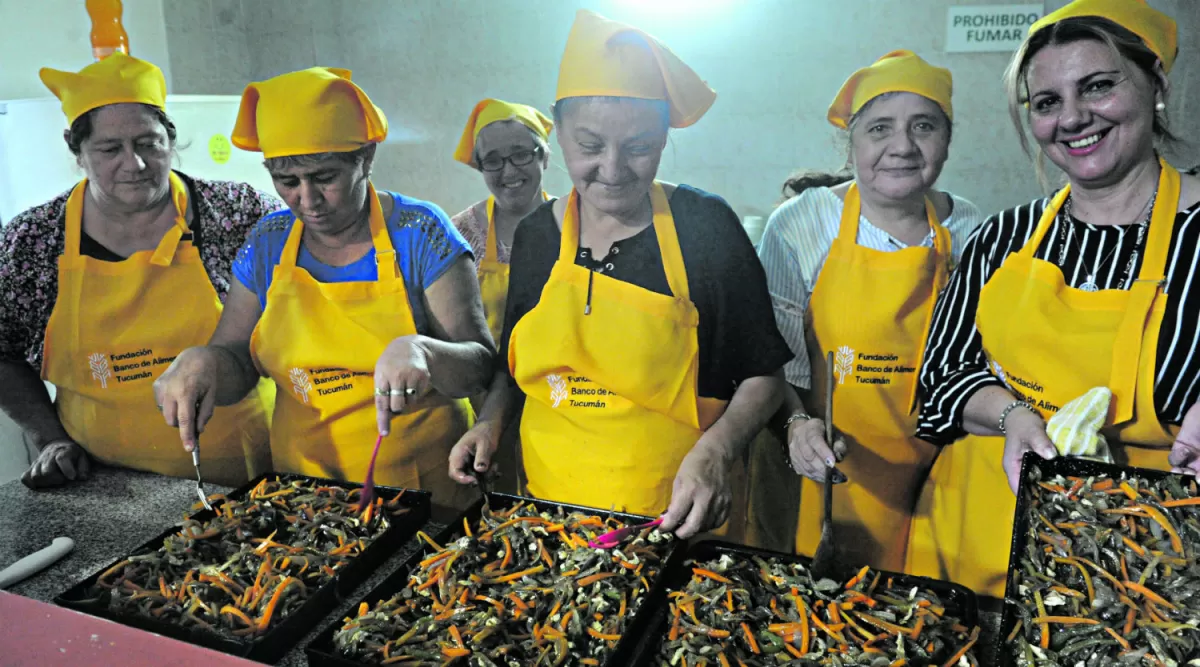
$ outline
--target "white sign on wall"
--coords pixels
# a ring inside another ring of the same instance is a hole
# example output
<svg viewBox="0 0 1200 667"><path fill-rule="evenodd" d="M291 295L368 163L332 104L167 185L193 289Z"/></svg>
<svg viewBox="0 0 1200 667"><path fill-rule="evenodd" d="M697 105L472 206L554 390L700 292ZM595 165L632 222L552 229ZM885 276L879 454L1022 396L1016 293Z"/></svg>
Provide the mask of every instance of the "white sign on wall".
<svg viewBox="0 0 1200 667"><path fill-rule="evenodd" d="M1044 15L1044 4L1032 4L957 6L948 8L946 52L1010 52L1019 48L1027 33L1030 26Z"/></svg>

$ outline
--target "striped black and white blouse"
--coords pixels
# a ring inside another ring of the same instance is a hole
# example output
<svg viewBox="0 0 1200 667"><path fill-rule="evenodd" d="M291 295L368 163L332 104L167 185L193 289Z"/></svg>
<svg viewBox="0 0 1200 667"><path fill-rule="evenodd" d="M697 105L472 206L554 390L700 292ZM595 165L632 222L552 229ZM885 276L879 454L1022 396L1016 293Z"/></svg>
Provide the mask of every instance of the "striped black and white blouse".
<svg viewBox="0 0 1200 667"><path fill-rule="evenodd" d="M965 435L962 416L969 397L986 386L1004 386L988 369L975 321L979 295L984 285L1008 255L1021 250L1031 235L1050 200L1044 199L989 217L968 242L961 261L936 306L919 380L920 400L917 436L935 444L948 444ZM1167 309L1161 327L1157 350L1154 398L1160 420L1168 424L1180 424L1186 411L1200 399L1200 201L1177 215L1166 268ZM1144 232L1139 224L1112 226L1093 225L1071 218L1068 222L1061 211L1036 251L1036 257L1059 266L1071 287L1081 288L1089 279L1101 289L1128 289L1140 269Z"/></svg>

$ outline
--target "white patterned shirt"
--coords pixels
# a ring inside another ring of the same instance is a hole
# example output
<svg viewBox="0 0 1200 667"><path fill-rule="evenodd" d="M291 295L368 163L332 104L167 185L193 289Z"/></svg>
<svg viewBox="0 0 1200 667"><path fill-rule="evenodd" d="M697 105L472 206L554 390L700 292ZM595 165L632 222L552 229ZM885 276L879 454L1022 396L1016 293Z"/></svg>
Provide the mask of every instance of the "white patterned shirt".
<svg viewBox="0 0 1200 667"><path fill-rule="evenodd" d="M796 357L785 366L785 377L790 384L803 388L810 388L811 372L805 336L805 317L813 289L839 230L844 204L842 199L828 187L816 187L807 190L783 203L770 216L758 249L759 258L764 267L777 325ZM951 215L941 223L950 231L953 264L957 264L967 239L984 220L980 210L968 200L951 194L952 207ZM860 216L857 238L858 245L878 251L888 252L910 247ZM932 229L919 246L933 247Z"/></svg>

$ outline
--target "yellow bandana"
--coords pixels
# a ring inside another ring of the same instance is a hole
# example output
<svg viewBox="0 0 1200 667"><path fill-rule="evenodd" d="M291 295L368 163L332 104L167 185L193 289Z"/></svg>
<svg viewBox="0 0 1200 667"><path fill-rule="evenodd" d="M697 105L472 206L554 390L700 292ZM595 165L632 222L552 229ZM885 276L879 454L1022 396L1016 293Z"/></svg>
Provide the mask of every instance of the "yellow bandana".
<svg viewBox="0 0 1200 667"><path fill-rule="evenodd" d="M946 69L932 66L910 50L896 50L885 55L871 65L858 70L849 77L837 94L829 109L827 118L834 126L847 129L850 120L864 105L879 95L890 92L907 92L917 94L937 103L952 121L953 115L951 99L953 86L951 73Z"/></svg>
<svg viewBox="0 0 1200 667"><path fill-rule="evenodd" d="M249 151L261 151L265 158L331 152L344 152L358 149L365 144L381 142L387 135L388 127L385 115L358 86L351 82L351 71L335 68L315 67L278 76L265 81L249 84L244 91L231 139L234 145Z"/></svg>
<svg viewBox="0 0 1200 667"><path fill-rule="evenodd" d="M1170 72L1178 53L1177 36L1177 24L1171 17L1151 7L1143 0L1077 0L1045 16L1031 26L1028 34L1031 36L1042 29L1069 18L1090 16L1105 18L1121 26L1140 37L1162 62L1164 71Z"/></svg>
<svg viewBox="0 0 1200 667"><path fill-rule="evenodd" d="M164 109L166 100L166 84L162 71L156 66L146 61L118 52L85 67L77 73L43 68L38 73L44 85L62 102L62 109L69 123L73 123L78 117L89 111L105 105L124 103L141 103Z"/></svg>
<svg viewBox="0 0 1200 667"><path fill-rule="evenodd" d="M657 39L638 29L605 18L589 10L579 10L570 32L560 66L556 99L587 96L615 96L667 101L670 107L670 127L686 127L698 121L714 103L717 95L697 74Z"/></svg>
<svg viewBox="0 0 1200 667"><path fill-rule="evenodd" d="M475 142L481 130L494 122L512 120L519 122L527 127L545 142L554 125L552 121L538 110L530 106L506 102L502 100L489 98L481 101L474 107L453 156L455 160L472 167L476 167L475 156Z"/></svg>

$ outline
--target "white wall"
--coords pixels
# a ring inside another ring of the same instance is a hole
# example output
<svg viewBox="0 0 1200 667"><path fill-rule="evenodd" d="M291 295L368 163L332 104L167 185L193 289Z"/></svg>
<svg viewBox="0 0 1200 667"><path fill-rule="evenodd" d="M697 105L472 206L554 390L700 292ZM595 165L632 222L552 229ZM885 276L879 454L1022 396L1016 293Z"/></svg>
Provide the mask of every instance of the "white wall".
<svg viewBox="0 0 1200 667"><path fill-rule="evenodd" d="M956 130L941 186L973 200L987 213L1025 202L1040 194L1030 164L1020 150L1008 117L1001 81L1009 53L949 54L944 49L947 8L954 5L1005 4L998 0L558 0L533 7L522 0L164 0L176 89L181 93L239 94L246 82L313 65L347 67L389 116L395 140L378 154L376 183L436 202L452 214L487 194L478 175L449 158L468 112L479 98L493 96L547 108L553 99L559 59L576 9L585 7L638 26L661 38L718 91L717 104L696 126L675 132L659 174L663 179L692 184L724 196L742 215L765 215L776 205L783 180L796 168L835 169L844 162L825 117L828 104L847 75L893 49L909 48L936 64L950 68L955 78ZM1183 47L1173 108L1178 116L1196 63L1197 0L1150 0L1178 18ZM547 190L558 195L570 188L565 172L552 166Z"/></svg>
<svg viewBox="0 0 1200 667"><path fill-rule="evenodd" d="M89 35L91 23L83 0L0 0L0 100L7 100L49 96L37 75L41 66L76 71L93 62ZM155 63L163 69L170 89L171 78L162 0L124 0L123 24L128 35L131 54ZM20 431L12 420L0 412L0 483L15 479L28 467L28 456ZM9 160L31 159L37 156L12 156L4 154L4 146L0 144L0 159Z"/></svg>

